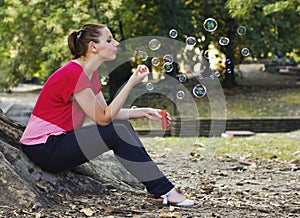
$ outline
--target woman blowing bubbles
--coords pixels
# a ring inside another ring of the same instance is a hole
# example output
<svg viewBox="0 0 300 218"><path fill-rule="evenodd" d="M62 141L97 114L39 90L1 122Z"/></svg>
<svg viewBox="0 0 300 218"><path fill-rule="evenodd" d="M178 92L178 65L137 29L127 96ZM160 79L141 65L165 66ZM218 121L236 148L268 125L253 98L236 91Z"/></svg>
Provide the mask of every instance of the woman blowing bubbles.
<svg viewBox="0 0 300 218"><path fill-rule="evenodd" d="M147 191L156 198L166 203L181 206L191 206L199 203L195 201L186 199L184 195L175 189L173 185L159 169L151 159L130 123L126 120L134 118L146 118L157 121L161 121L160 109L147 108L129 109L122 108L123 105L131 90L149 74L148 68L144 65L139 65L126 84L112 102L108 106L103 96L102 89L97 70L102 63L116 59L118 42L113 37L110 31L106 26L99 24L86 24L78 31L73 31L68 37L68 45L74 58L56 71L48 80L43 87L21 139L22 149L32 161L46 170L55 171L69 169L84 163L109 150L113 150L116 157L125 168L142 183L146 186ZM94 121L96 125L83 126L84 119L87 116ZM115 122L115 120L125 120L122 122Z"/></svg>

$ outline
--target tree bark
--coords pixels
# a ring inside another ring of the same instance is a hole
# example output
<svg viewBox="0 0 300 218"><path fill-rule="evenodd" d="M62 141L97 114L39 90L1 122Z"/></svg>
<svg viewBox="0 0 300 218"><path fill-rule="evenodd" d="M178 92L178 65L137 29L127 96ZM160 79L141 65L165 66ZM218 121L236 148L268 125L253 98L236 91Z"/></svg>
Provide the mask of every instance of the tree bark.
<svg viewBox="0 0 300 218"><path fill-rule="evenodd" d="M24 155L20 148L19 140L25 128L23 124L13 120L8 117L0 111L0 189L0 206L17 206L21 207L33 205L44 207L48 206L55 202L62 196L71 196L85 194L105 194L109 188L112 188L139 193L143 192L143 186L130 174L123 168L110 152L102 155L98 158L71 170L57 173L50 173L40 168L29 160L25 154Z"/></svg>

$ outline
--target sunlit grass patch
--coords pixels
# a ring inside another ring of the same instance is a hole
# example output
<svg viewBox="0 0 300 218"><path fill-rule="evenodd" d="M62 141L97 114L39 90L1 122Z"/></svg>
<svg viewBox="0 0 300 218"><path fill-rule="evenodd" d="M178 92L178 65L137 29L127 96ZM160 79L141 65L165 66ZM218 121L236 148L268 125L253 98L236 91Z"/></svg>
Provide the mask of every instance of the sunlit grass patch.
<svg viewBox="0 0 300 218"><path fill-rule="evenodd" d="M248 137L234 137L230 138L214 137L183 138L177 137L164 137L166 138L158 137L154 138L142 137L142 140L146 147L148 149L153 152L164 152L164 150L172 150L172 152L187 153L191 154L193 151L193 155L201 157L202 156L216 156L227 155L231 157L245 159L250 158L257 159L264 159L277 158L281 160L287 160L287 161L300 158L300 130L287 133L277 133L259 134Z"/></svg>

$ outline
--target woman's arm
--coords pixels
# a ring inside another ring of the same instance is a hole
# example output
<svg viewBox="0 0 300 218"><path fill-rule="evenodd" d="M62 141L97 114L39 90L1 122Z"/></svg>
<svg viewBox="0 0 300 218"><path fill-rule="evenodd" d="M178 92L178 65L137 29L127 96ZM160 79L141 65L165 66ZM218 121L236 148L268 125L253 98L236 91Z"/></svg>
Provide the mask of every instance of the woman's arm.
<svg viewBox="0 0 300 218"><path fill-rule="evenodd" d="M142 81L149 73L148 68L144 65L139 65L136 70L125 85L124 85L122 89L114 99L109 105L106 104L102 94L95 95L91 88L87 88L79 92L74 93L74 97L77 102L88 117L89 117L99 125L107 125L112 122L112 121L120 111L125 101L133 87Z"/></svg>
<svg viewBox="0 0 300 218"><path fill-rule="evenodd" d="M130 119L143 118L147 118L151 120L160 121L162 117L160 114L161 109L147 108L142 108L128 109L124 109L123 107L115 117L115 119L125 120Z"/></svg>

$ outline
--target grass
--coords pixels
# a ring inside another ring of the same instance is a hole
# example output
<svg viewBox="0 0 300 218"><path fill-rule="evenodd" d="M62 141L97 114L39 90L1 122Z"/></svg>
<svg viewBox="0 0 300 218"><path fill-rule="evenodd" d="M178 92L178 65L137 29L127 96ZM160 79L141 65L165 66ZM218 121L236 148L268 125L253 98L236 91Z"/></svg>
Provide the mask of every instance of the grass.
<svg viewBox="0 0 300 218"><path fill-rule="evenodd" d="M277 73L262 72L256 65L244 65L240 67L243 76L237 77L238 86L232 89L224 89L223 92L225 99L224 107L219 110L217 105L219 102L222 107L221 103L222 97L212 94L210 98L207 96L201 99L193 98L188 100L182 99L175 102L161 95L154 93L148 93L141 96L135 100L134 105L139 107L148 106L158 108L167 109L173 118L174 117L178 116L183 117L191 114L195 114L195 109L199 118L203 119L218 118L236 119L267 118L300 118L300 89L296 82L300 80L299 75L284 75ZM149 129L149 122L146 120L134 120L133 125L138 129ZM188 90L192 90L194 84L191 80L189 84L185 84ZM176 116L174 112L174 105L178 106ZM217 117L216 110L220 113L220 117ZM212 101L217 101L217 104L213 105Z"/></svg>
<svg viewBox="0 0 300 218"><path fill-rule="evenodd" d="M249 92L243 91L238 91L233 95L226 95L227 118L259 118L272 117L276 118L281 117L289 117L300 118L300 88L290 88L279 90L275 88L271 89L263 89L255 90L248 88Z"/></svg>
<svg viewBox="0 0 300 218"><path fill-rule="evenodd" d="M142 137L141 139L145 145L146 148L151 151L163 155L167 153L171 156L172 152L184 154L188 154L191 158L195 157L195 158L208 155L213 156L217 156L228 155L229 157L245 159L272 159L276 158L287 161L295 160L300 158L300 130L287 133L278 133L258 134L248 137L235 137L231 138L213 137L209 138L205 137L193 138L185 138L171 137L159 138L161 137L152 138Z"/></svg>

